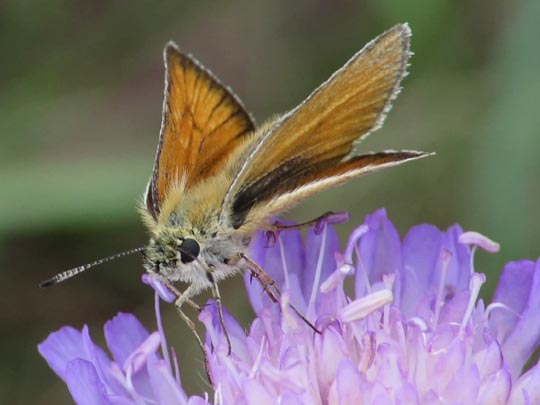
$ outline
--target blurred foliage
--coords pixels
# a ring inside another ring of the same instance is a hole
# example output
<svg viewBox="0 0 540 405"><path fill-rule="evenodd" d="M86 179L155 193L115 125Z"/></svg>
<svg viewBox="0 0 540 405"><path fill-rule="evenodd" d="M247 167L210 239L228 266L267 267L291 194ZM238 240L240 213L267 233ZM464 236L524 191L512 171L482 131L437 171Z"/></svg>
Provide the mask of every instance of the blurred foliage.
<svg viewBox="0 0 540 405"><path fill-rule="evenodd" d="M2 363L0 370L0 403L43 404L70 403L66 390L37 354L36 344L61 325L88 323L98 342L100 325L120 310L134 312L153 328L152 293L138 281L142 272L139 256L118 261L49 291L38 290L37 283L54 273L92 259L145 243L146 236L135 209L151 171L160 121L163 72L161 50L168 39L175 40L183 50L194 54L237 92L260 122L273 114L291 109L368 41L395 23L408 21L413 30L411 73L383 129L364 143L366 150L407 148L436 151L435 157L355 181L310 200L288 215L297 220L309 219L327 210L350 210L354 220L340 227L342 237L368 213L383 205L402 234L415 223L430 222L444 228L457 221L465 228L481 231L503 244L500 254L488 256L479 252L477 266L492 283L484 292L489 298L498 270L509 260L539 256L540 192L539 182L540 118L538 111L540 56L538 49L540 5L539 1L422 1L374 0L182 2L178 1L7 1L0 3L0 178L3 191L0 200L0 261L5 288L0 300ZM180 358L184 380L193 392L205 389L200 353L171 308L166 308L165 321ZM226 305L247 323L251 316L244 295L229 292L242 288L240 280L227 281L223 294Z"/></svg>

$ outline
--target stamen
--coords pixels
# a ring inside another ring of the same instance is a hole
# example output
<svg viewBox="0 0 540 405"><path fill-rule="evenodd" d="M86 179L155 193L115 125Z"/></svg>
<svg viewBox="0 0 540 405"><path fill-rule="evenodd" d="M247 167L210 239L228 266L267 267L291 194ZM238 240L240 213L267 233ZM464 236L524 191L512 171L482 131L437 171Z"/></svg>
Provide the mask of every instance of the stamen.
<svg viewBox="0 0 540 405"><path fill-rule="evenodd" d="M154 304L156 317L156 321L159 335L160 335L161 346L161 350L169 371L172 375L172 369L166 338L163 327L162 322L160 311L160 296L156 289L155 291Z"/></svg>
<svg viewBox="0 0 540 405"><path fill-rule="evenodd" d="M392 290L395 281L396 275L395 273L390 273L388 274L383 274L382 278L383 284L387 289Z"/></svg>
<svg viewBox="0 0 540 405"><path fill-rule="evenodd" d="M438 289L436 296L436 300L435 304L433 320L433 328L437 328L441 308L444 302L444 296L443 296L445 288L447 274L452 257L452 253L447 249L443 248L440 255L441 263L441 276Z"/></svg>
<svg viewBox="0 0 540 405"><path fill-rule="evenodd" d="M382 279L383 279L383 283L386 289L392 291L396 276L394 272L390 274L383 274ZM385 331L389 331L390 306L386 304L383 308L383 323L384 321L383 327Z"/></svg>
<svg viewBox="0 0 540 405"><path fill-rule="evenodd" d="M307 314L310 314L315 302L318 292L324 257L325 247L326 243L327 229L326 222L322 228L322 233L321 240L320 249L318 257L317 264L315 271L311 293L308 303Z"/></svg>
<svg viewBox="0 0 540 405"><path fill-rule="evenodd" d="M285 289L288 290L290 289L290 285L289 278L287 262L285 256L285 250L284 248L282 239L278 236L278 240L279 246L281 259L283 268L285 285Z"/></svg>
<svg viewBox="0 0 540 405"><path fill-rule="evenodd" d="M430 329L428 323L423 318L415 316L416 317L412 317L407 320L407 325L417 327L421 332L425 333L430 331Z"/></svg>
<svg viewBox="0 0 540 405"><path fill-rule="evenodd" d="M466 244L480 247L484 250L490 253L497 253L500 249L500 244L477 232L471 231L462 233L458 238L458 241L463 244Z"/></svg>
<svg viewBox="0 0 540 405"><path fill-rule="evenodd" d="M355 321L364 318L376 310L393 301L393 294L391 290L383 289L353 301L341 309L338 315L338 319L342 322L347 323Z"/></svg>
<svg viewBox="0 0 540 405"><path fill-rule="evenodd" d="M292 315L292 314L290 310L290 297L289 293L286 291L282 293L282 294L280 302L281 310L284 318L288 326L292 329L296 329L298 328L298 324Z"/></svg>
<svg viewBox="0 0 540 405"><path fill-rule="evenodd" d="M354 230L349 239L344 253L336 252L335 255L337 269L321 284L320 289L321 292L326 293L336 288L339 283L343 281L344 277L354 273L353 259L352 255L355 250L358 241L363 235L369 231L369 227L364 224ZM357 255L358 259L361 256Z"/></svg>
<svg viewBox="0 0 540 405"><path fill-rule="evenodd" d="M485 283L486 279L486 275L479 273L474 273L471 278L470 287L470 295L468 305L462 320L461 325L459 331L459 337L463 338L464 331L467 324L473 312L479 293L481 286Z"/></svg>
<svg viewBox="0 0 540 405"><path fill-rule="evenodd" d="M261 339L260 348L254 363L250 371L249 376L250 379L253 379L256 375L260 367L262 360L263 355L266 350L266 339L264 335L263 335Z"/></svg>
<svg viewBox="0 0 540 405"><path fill-rule="evenodd" d="M496 309L502 309L507 311L514 315L521 320L522 316L522 315L515 311L513 309L506 305L502 303L496 302L494 302L490 304L486 307L485 315L488 320L492 311Z"/></svg>
<svg viewBox="0 0 540 405"><path fill-rule="evenodd" d="M224 403L221 385L221 382L216 389L214 395L214 404L217 405L223 405Z"/></svg>
<svg viewBox="0 0 540 405"><path fill-rule="evenodd" d="M331 291L337 287L340 282L344 279L345 275L341 272L339 268L336 270L328 276L326 280L322 283L320 287L320 291L323 293L327 293Z"/></svg>
<svg viewBox="0 0 540 405"><path fill-rule="evenodd" d="M346 263L344 255L340 252L335 252L335 258L337 271L338 271L343 275L352 275L354 272L354 266L350 263Z"/></svg>
<svg viewBox="0 0 540 405"><path fill-rule="evenodd" d="M340 267L338 264L338 266L345 274L349 274L354 270L353 263L353 254L358 241L363 235L369 231L369 225L363 224L355 229L352 233L347 243L345 251L343 255L343 262Z"/></svg>
<svg viewBox="0 0 540 405"><path fill-rule="evenodd" d="M470 276L472 279L473 274L475 273L474 260L475 255L477 247L476 245L473 245L471 249L470 256L470 265L469 263L470 271Z"/></svg>
<svg viewBox="0 0 540 405"><path fill-rule="evenodd" d="M372 364L375 357L376 351L376 342L375 333L371 332L364 335L362 339L362 350L360 354L360 358L358 362L358 368L363 374L367 371Z"/></svg>
<svg viewBox="0 0 540 405"><path fill-rule="evenodd" d="M459 243L471 245L470 264L470 270L471 278L474 273L474 258L477 247L479 247L486 251L490 253L495 253L499 251L500 245L487 237L477 232L469 231L461 234L458 238Z"/></svg>
<svg viewBox="0 0 540 405"><path fill-rule="evenodd" d="M368 274L367 269L362 259L359 249L358 245L355 245L355 251L359 268L360 268L362 276L363 276L365 285L366 285L366 291L369 295L372 292L371 283L370 283Z"/></svg>

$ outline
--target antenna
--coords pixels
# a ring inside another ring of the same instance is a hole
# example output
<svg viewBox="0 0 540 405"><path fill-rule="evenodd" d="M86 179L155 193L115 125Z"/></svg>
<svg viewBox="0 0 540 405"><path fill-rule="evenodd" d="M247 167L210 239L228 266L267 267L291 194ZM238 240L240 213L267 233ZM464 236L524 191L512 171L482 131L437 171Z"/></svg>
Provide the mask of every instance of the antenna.
<svg viewBox="0 0 540 405"><path fill-rule="evenodd" d="M76 267L65 271L56 275L51 278L44 281L38 285L43 288L52 286L71 278L78 274L83 272L89 269L107 262L129 255L142 251L146 248L144 247L139 247L126 251L115 254L95 261L88 264Z"/></svg>

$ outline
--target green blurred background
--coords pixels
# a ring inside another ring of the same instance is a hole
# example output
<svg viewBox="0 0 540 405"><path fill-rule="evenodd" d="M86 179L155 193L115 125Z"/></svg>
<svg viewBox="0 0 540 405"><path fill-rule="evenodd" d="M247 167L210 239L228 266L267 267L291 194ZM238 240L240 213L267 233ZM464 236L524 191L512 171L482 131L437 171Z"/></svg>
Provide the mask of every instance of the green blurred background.
<svg viewBox="0 0 540 405"><path fill-rule="evenodd" d="M140 283L141 257L135 256L111 263L52 289L40 290L37 283L57 272L146 242L146 234L135 209L151 172L160 122L163 88L162 48L170 38L194 55L237 92L259 122L273 114L291 109L371 38L398 22L409 22L413 31L412 49L415 54L404 88L382 130L363 144L366 150L407 148L438 152L435 157L366 177L312 199L287 215L300 221L330 210L350 210L354 220L338 228L343 236L377 207L385 207L402 235L412 225L429 221L444 229L454 222L486 234L503 244L497 255L478 254L477 270L487 273L490 286L483 291L489 297L501 266L509 260L538 257L540 250L540 188L538 183L540 140L540 47L540 1L443 0L439 1L269 1L191 2L26 0L0 3L0 220L2 291L0 298L0 404L50 404L71 403L66 389L37 353L36 344L62 325L90 325L94 340L103 342L101 325L119 311L135 312L153 330L153 293ZM164 311L170 341L178 351L184 381L192 393L207 390L200 354L185 327L168 306ZM247 323L251 316L244 293L230 293L243 288L240 279L225 283L224 304Z"/></svg>

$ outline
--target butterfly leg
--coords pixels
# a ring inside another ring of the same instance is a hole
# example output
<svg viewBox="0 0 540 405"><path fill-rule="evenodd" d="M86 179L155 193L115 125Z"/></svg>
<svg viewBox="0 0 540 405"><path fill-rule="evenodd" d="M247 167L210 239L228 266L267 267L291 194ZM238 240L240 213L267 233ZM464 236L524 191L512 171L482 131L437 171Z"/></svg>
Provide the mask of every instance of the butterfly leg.
<svg viewBox="0 0 540 405"><path fill-rule="evenodd" d="M248 269L253 277L257 279L265 292L273 302L278 302L278 298L281 297L281 292L279 288L273 279L254 261L250 258L244 254L240 256L245 260L248 265ZM296 313L298 317L304 321L312 330L319 334L321 333L293 304L289 303L289 307Z"/></svg>
<svg viewBox="0 0 540 405"><path fill-rule="evenodd" d="M247 268L250 273L250 276L258 281L267 295L274 303L278 302L281 295L281 292L273 279L269 275L265 273L262 269L257 263L247 256L241 253L241 257L248 264Z"/></svg>
<svg viewBox="0 0 540 405"><path fill-rule="evenodd" d="M164 281L165 286L175 295L176 295L177 299L181 297L184 294L171 283L166 281ZM202 309L201 305L200 305L196 303L190 298L185 298L182 300L194 309L200 312Z"/></svg>
<svg viewBox="0 0 540 405"><path fill-rule="evenodd" d="M185 290L181 293L175 288L173 291L177 296L175 303L176 310L180 316L194 335L199 346L202 352L204 357L204 361L205 369L209 382L212 383L212 379L210 371L207 352L202 340L197 332L196 327L192 320L183 312L182 307L184 303L188 303L189 305L194 306L198 309L200 309L200 306L193 302L191 299L194 293L194 285L192 284Z"/></svg>
<svg viewBox="0 0 540 405"><path fill-rule="evenodd" d="M218 285L213 276L212 271L207 271L207 278L212 284L211 290L213 298L216 302L218 310L219 321L227 342L228 348L228 355L232 354L231 353L232 349L230 338L226 328L223 314L221 297Z"/></svg>
<svg viewBox="0 0 540 405"><path fill-rule="evenodd" d="M348 221L350 217L347 212L337 212L329 211L318 217L308 221L302 223L291 225L287 225L281 224L277 221L270 227L269 231L280 231L287 230L298 229L306 227L314 226L318 228L325 223L339 223Z"/></svg>

